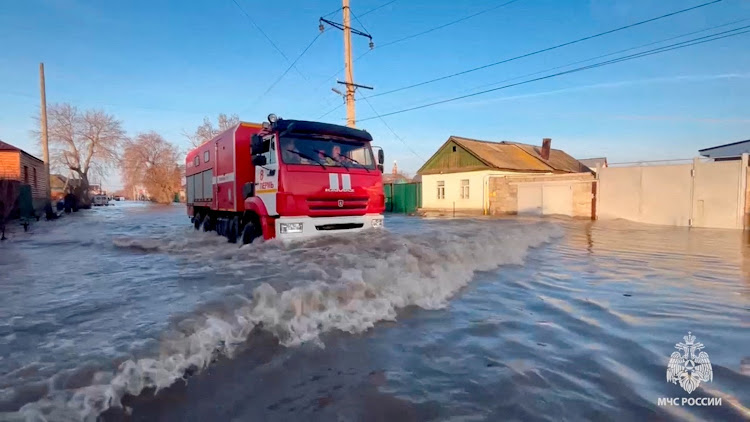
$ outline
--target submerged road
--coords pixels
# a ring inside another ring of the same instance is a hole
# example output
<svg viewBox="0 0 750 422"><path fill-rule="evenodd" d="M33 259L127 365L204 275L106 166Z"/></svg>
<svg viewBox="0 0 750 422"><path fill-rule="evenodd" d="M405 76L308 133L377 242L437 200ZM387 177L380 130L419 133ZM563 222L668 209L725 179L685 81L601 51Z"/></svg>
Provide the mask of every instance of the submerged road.
<svg viewBox="0 0 750 422"><path fill-rule="evenodd" d="M83 211L54 222L41 222L0 245L0 420L263 420L750 420L750 247L742 232L645 226L622 222L504 219L432 220L388 215L385 231L285 245L274 241L239 247L212 233L194 232L182 207L119 202L116 206ZM669 358L690 331L710 357L713 378L690 393L665 379ZM721 406L659 406L658 398L721 398Z"/></svg>

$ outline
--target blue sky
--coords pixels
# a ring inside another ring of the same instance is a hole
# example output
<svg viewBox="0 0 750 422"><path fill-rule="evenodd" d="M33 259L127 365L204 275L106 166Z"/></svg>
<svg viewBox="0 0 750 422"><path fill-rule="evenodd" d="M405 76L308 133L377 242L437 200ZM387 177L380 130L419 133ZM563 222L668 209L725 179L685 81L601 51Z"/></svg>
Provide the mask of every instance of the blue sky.
<svg viewBox="0 0 750 422"><path fill-rule="evenodd" d="M29 132L34 126L32 116L38 111L38 62L45 61L48 102L69 102L82 108L101 108L121 119L130 135L153 129L186 150L188 145L181 133L222 112L239 114L242 120L260 122L271 112L287 118L315 120L342 101L330 88L337 85L330 77L343 66L341 31L327 30L278 85L268 95L260 96L289 65L230 0L196 1L158 1L30 0L0 2L0 139L38 154L39 148ZM740 36L520 86L384 118L409 147L397 139L378 119L361 122L359 127L369 130L386 152L388 169L396 159L400 168L413 173L450 135L538 144L544 136L574 157L607 156L610 162L693 157L699 148L750 138L750 33ZM374 94L490 63L705 2L689 0L633 1L577 0L523 0L411 40L373 50L354 64L356 82L375 87ZM621 32L458 77L369 100L380 114L478 90L481 86L603 54L750 17L750 0L725 0L717 4ZM361 18L377 46L475 13L505 1L422 1L398 0ZM318 33L318 18L341 7L337 0L297 0L281 2L237 0L288 58L293 60ZM361 14L388 1L383 0L352 0L352 12ZM341 107L323 120L344 125L345 107ZM368 49L366 38L353 37L355 58ZM374 116L364 101L357 101L358 118ZM113 173L104 183L118 188L119 178ZM716 31L750 24L749 20ZM329 18L340 22L340 11Z"/></svg>

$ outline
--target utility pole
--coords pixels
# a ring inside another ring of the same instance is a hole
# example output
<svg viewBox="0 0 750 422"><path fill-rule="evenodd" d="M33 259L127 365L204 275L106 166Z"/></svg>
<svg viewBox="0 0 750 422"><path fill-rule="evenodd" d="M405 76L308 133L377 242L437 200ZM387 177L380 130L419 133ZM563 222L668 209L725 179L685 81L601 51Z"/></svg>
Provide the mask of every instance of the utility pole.
<svg viewBox="0 0 750 422"><path fill-rule="evenodd" d="M350 14L349 0L343 0L342 11L343 11L344 41L344 52L345 70L346 92L347 124L348 127L355 127L356 118L355 101L355 90L353 76L353 69L351 45L351 37Z"/></svg>
<svg viewBox="0 0 750 422"><path fill-rule="evenodd" d="M375 47L371 35L351 27L351 14L349 0L342 0L342 4L343 20L341 24L320 17L320 26L321 33L324 29L323 22L343 31L344 35L344 60L345 82L337 81L340 84L346 85L346 93L344 94L347 110L347 126L354 128L356 123L355 96L356 88L373 89L372 87L361 85L354 83L351 38L352 33L369 38L370 42L369 45L371 49ZM333 92L338 92L335 88Z"/></svg>
<svg viewBox="0 0 750 422"><path fill-rule="evenodd" d="M39 67L40 79L40 88L41 102L40 111L41 133L41 138L43 149L44 171L44 175L46 182L46 188L45 197L46 201L50 201L51 195L50 164L48 140L47 120L46 101L45 75L44 72L44 64L40 63Z"/></svg>

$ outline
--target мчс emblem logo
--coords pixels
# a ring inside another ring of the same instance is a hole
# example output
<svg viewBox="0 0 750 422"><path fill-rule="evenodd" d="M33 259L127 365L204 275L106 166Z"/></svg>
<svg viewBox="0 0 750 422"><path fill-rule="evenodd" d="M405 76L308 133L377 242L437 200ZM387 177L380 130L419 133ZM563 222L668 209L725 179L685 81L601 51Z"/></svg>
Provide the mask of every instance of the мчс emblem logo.
<svg viewBox="0 0 750 422"><path fill-rule="evenodd" d="M687 393L691 393L699 386L700 382L711 382L713 377L712 368L708 354L702 350L705 346L701 343L696 341L696 337L690 333L682 338L686 341L675 344L675 348L683 352L672 352L668 365L666 375L667 381L676 384L678 383Z"/></svg>

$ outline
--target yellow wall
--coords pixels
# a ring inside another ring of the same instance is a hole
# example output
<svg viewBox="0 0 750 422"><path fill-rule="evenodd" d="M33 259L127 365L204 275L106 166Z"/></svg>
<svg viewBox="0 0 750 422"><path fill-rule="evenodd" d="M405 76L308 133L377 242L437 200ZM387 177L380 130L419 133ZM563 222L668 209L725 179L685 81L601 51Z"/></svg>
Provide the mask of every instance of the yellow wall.
<svg viewBox="0 0 750 422"><path fill-rule="evenodd" d="M454 205L457 210L482 210L484 202L483 195L483 185L487 180L486 175L496 175L519 174L515 172L507 172L492 170L485 171L479 171L456 173L422 175L422 208L435 210L439 209L446 210L452 209ZM469 199L461 199L461 180L469 179ZM437 199L437 181L445 181L445 199Z"/></svg>

